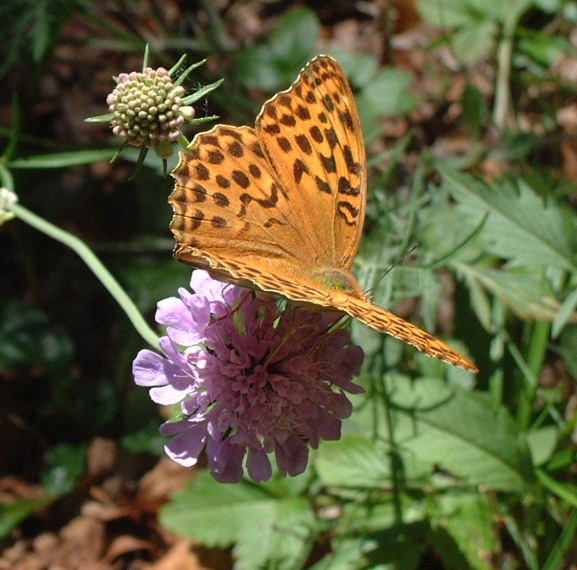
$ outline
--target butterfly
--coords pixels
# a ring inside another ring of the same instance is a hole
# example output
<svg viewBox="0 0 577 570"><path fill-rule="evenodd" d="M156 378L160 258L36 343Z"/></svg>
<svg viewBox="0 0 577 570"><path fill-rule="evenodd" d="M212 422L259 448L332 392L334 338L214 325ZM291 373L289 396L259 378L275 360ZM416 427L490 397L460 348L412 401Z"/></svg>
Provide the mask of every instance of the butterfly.
<svg viewBox="0 0 577 570"><path fill-rule="evenodd" d="M371 302L350 272L361 239L367 193L367 170L364 142L354 97L344 72L334 58L320 54L309 62L292 85L265 102L253 128L219 125L195 137L172 173L176 183L169 200L175 212L170 228L176 238L175 258L186 264L207 270L213 278L268 293L279 295L308 309L339 311L357 319L369 326L412 345L426 354L475 372L476 366L450 346L414 325Z"/></svg>

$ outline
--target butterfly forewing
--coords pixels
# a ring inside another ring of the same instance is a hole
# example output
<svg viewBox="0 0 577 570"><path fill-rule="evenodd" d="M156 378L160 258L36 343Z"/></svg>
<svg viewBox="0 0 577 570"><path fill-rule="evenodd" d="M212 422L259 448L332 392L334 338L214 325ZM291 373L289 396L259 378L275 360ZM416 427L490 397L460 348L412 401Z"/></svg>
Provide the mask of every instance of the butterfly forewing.
<svg viewBox="0 0 577 570"><path fill-rule="evenodd" d="M248 127L234 127L219 125L209 131L196 136L190 146L190 154L181 153L181 159L173 174L176 180L175 188L169 199L176 213L170 226L179 244L188 246L189 255L192 247L199 252L212 252L227 256L233 252L236 257L291 260L297 266L301 258L310 259L315 252L302 239L302 235L295 223L293 214L283 186L276 180L270 165L263 156L255 131Z"/></svg>
<svg viewBox="0 0 577 570"><path fill-rule="evenodd" d="M327 56L318 56L309 63L289 89L278 94L265 104L256 121L256 131L266 156L287 189L289 196L298 195L298 199L291 203L293 214L306 236L317 252L316 265L348 270L351 266L358 249L365 213L366 191L366 163L364 143L354 98L343 71L335 60Z"/></svg>

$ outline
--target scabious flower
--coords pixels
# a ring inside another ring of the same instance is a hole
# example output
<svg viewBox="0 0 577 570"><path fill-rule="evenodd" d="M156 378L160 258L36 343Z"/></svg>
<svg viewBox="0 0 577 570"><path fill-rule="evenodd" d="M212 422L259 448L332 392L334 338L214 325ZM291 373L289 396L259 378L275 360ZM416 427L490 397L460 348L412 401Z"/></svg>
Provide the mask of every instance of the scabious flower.
<svg viewBox="0 0 577 570"><path fill-rule="evenodd" d="M180 402L182 415L177 419L164 423L159 430L164 435L172 437L164 448L172 459L185 466L194 465L205 447L212 475L220 482L238 482L242 479L245 456L248 475L255 481L267 481L273 472L268 454L274 453L279 471L284 475L298 475L305 470L308 459L308 445L316 449L321 439L335 440L340 437L341 420L351 415L352 405L343 392L358 393L364 390L351 381L359 372L363 357L362 348L349 345L350 335L346 329L330 329L339 316L290 308L280 311L276 303L261 301L246 289L212 280L206 271L195 270L190 281L194 294L183 288L179 289L179 298L174 297L158 302L156 321L167 326L167 335L159 341L164 356L149 350L141 350L132 364L137 385L149 387L152 400L164 406Z"/></svg>

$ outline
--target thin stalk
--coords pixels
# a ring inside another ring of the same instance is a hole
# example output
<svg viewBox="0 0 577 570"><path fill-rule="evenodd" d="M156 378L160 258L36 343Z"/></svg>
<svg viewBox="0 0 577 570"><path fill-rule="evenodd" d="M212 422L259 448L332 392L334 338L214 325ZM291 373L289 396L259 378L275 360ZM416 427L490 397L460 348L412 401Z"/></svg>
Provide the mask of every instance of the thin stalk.
<svg viewBox="0 0 577 570"><path fill-rule="evenodd" d="M531 378L538 379L542 369L550 336L551 324L547 322L539 321L533 327L527 358L527 366L531 374ZM517 416L517 424L522 433L529 427L533 405L537 389L537 382L530 384L525 382L525 387L523 391L523 395L520 401Z"/></svg>
<svg viewBox="0 0 577 570"><path fill-rule="evenodd" d="M159 337L149 326L132 300L108 270L88 246L77 237L61 229L18 204L11 204L7 208L17 217L31 226L69 247L77 253L116 300L126 314L137 331L145 341L155 348L158 348Z"/></svg>

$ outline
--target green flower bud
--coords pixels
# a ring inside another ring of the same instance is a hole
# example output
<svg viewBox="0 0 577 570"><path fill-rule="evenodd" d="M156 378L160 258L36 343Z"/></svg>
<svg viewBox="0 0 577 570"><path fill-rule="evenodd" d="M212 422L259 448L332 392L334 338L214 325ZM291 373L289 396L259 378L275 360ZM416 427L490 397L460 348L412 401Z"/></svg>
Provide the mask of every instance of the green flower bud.
<svg viewBox="0 0 577 570"><path fill-rule="evenodd" d="M163 68L153 69L148 67L142 72L123 73L119 75L116 87L106 100L113 117L111 123L114 134L126 139L130 146L156 148L161 141L175 141L180 135L179 127L185 122L185 115L189 115L189 109L181 103L185 92L184 86L174 86L168 71ZM168 146L164 143L162 153L166 155ZM186 109L184 114L180 113L181 108Z"/></svg>

